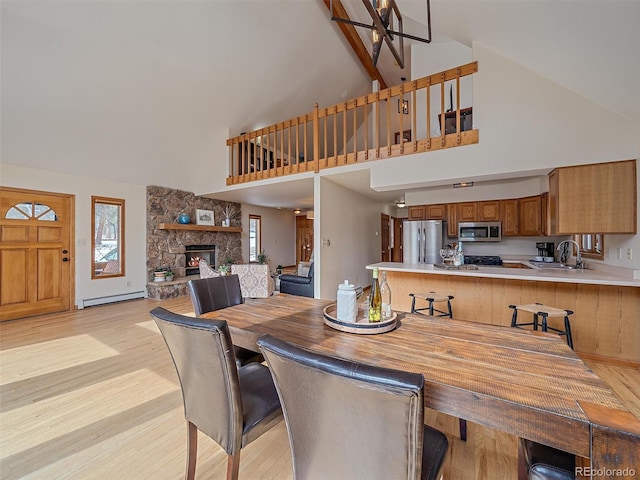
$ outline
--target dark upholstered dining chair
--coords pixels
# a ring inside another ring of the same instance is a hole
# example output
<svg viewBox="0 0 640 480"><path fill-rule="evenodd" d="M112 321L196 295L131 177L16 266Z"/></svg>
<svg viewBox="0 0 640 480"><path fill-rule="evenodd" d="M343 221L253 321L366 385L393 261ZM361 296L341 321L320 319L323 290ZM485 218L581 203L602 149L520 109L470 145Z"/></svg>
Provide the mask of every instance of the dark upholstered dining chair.
<svg viewBox="0 0 640 480"><path fill-rule="evenodd" d="M223 320L205 320L179 315L158 307L150 311L163 336L177 371L182 391L185 415L188 429L186 479L192 480L195 476L198 430L210 437L224 449L228 456L227 469L227 480L236 480L238 476L241 449L278 423L282 418L280 405L270 372L266 366L255 362L237 368L227 323Z"/></svg>
<svg viewBox="0 0 640 480"><path fill-rule="evenodd" d="M569 453L528 440L520 438L518 450L518 480L575 480L576 477L575 472L576 463L575 456Z"/></svg>
<svg viewBox="0 0 640 480"><path fill-rule="evenodd" d="M189 292L196 316L200 317L202 314L236 305L243 303L240 283L238 275L226 275L221 276L189 280L187 284ZM261 354L244 348L235 346L235 355L239 366L252 362L261 362L264 360Z"/></svg>
<svg viewBox="0 0 640 480"><path fill-rule="evenodd" d="M289 437L293 463L294 478L301 480L350 479L436 479L448 448L447 437L437 430L424 425L424 379L422 375L367 365L314 353L267 335L258 340L259 347L269 365L281 402Z"/></svg>

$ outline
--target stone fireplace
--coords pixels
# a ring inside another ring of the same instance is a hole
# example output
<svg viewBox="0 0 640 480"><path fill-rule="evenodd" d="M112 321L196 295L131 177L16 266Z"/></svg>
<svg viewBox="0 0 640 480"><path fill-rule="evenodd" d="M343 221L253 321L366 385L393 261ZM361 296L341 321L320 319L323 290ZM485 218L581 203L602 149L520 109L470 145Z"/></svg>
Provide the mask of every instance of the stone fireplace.
<svg viewBox="0 0 640 480"><path fill-rule="evenodd" d="M186 282L190 278L197 278L199 271L197 265L189 265L189 257L192 261L195 256L209 256L207 260L214 269L221 263L243 263L241 245L241 209L240 204L197 196L190 192L149 185L147 193L147 289L149 298L160 299L171 298L187 294ZM180 213L185 213L195 219L196 209L210 210L214 212L215 226L211 228L204 228L194 224L181 225L175 229L159 228L163 225L177 225ZM175 274L173 282L153 283L153 270L160 267L169 267ZM228 205L231 211L230 227L236 227L228 231L220 225L225 216L223 213ZM194 250L186 250L195 247L213 247L199 250L210 250L198 253Z"/></svg>

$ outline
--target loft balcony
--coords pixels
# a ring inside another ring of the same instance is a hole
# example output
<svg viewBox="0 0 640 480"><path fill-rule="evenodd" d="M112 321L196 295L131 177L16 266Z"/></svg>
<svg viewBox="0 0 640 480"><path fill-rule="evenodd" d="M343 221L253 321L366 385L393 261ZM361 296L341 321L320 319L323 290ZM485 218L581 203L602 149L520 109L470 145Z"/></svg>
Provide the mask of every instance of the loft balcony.
<svg viewBox="0 0 640 480"><path fill-rule="evenodd" d="M321 109L316 104L312 112L288 120L228 139L229 153L229 174L226 183L232 185L312 171L316 173L323 169L478 143L478 130L472 128L471 75L478 71L477 61L424 77Z"/></svg>

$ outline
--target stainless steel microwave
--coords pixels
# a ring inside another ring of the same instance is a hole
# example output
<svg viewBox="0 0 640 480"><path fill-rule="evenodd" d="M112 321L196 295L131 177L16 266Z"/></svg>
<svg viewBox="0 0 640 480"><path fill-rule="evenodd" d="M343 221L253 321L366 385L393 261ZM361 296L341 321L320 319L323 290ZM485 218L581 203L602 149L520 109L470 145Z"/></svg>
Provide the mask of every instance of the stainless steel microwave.
<svg viewBox="0 0 640 480"><path fill-rule="evenodd" d="M460 222L458 225L458 237L459 241L486 242L497 242L501 241L501 222Z"/></svg>

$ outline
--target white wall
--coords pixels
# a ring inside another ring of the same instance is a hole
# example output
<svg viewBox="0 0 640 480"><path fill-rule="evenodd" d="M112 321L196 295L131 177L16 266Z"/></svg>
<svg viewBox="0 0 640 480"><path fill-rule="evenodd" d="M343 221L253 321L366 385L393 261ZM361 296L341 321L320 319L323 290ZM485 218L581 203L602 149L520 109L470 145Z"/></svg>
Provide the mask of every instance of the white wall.
<svg viewBox="0 0 640 480"><path fill-rule="evenodd" d="M335 300L338 284L347 279L356 284L364 287L371 284L371 272L365 269L366 265L380 261L381 238L380 233L381 213L389 207L374 201L339 185L326 178L319 177L319 199L320 207L316 204L314 229L316 233L314 237L315 246L319 249L319 258L314 252L314 259L321 262L319 284L316 282L316 297Z"/></svg>
<svg viewBox="0 0 640 480"><path fill-rule="evenodd" d="M74 238L75 266L76 305L82 307L84 299L124 294L146 290L146 187L137 185L101 180L97 177L87 177L72 175L2 163L0 167L0 181L3 186L69 194L75 195L75 240ZM115 278L91 279L92 262L91 255L91 195L125 199L125 276Z"/></svg>
<svg viewBox="0 0 640 480"><path fill-rule="evenodd" d="M289 210L282 210L247 204L242 204L242 225L243 231L241 235L242 253L245 262L249 262L249 215L261 215L262 233L262 247L268 257L271 270L275 270L278 264L285 266L295 264L295 214Z"/></svg>

